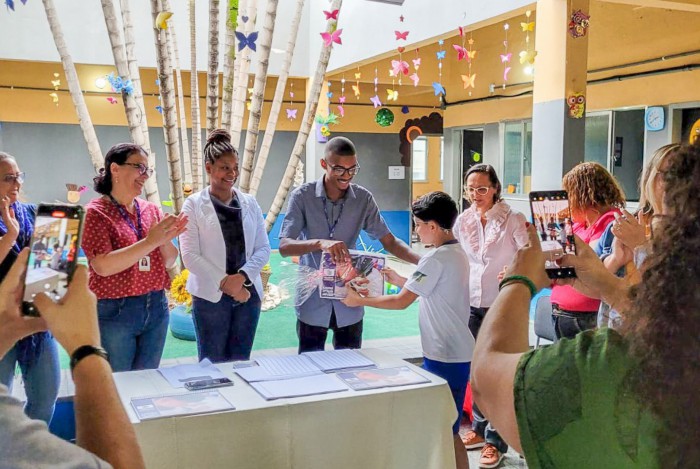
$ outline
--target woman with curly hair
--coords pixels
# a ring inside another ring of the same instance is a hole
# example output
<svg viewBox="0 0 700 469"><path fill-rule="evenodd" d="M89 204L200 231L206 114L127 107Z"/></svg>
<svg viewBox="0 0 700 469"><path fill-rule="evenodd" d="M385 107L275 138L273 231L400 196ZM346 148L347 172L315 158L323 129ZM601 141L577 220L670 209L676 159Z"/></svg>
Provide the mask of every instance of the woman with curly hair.
<svg viewBox="0 0 700 469"><path fill-rule="evenodd" d="M664 193L662 201L663 214L656 214L649 254L642 268L642 281L627 293L625 282L607 271L589 246L577 238L578 255L565 257L561 264L575 267L578 278L564 281L586 295L603 299L625 313L626 319L620 331L607 328L587 332L545 348L528 351L528 309L531 292L550 283L542 267L544 260L536 230L530 227L530 245L519 252L504 281L504 285L483 326L483 333L492 340L477 341L472 366L472 384L476 399L484 412L498 427L505 439L525 456L529 467L628 467L671 468L700 467L700 398L697 391L700 381L700 315L698 311L700 298L700 201L695 190L700 186L700 146L683 145L668 155L660 178Z"/></svg>
<svg viewBox="0 0 700 469"><path fill-rule="evenodd" d="M619 261L614 257L623 253L619 252L611 256L613 236L604 236L625 203L625 196L617 181L604 167L597 163L588 162L577 165L563 177L563 187L568 194L573 222L573 233L594 249L598 255L605 258L604 263L612 269ZM553 287L551 297L554 325L557 338L574 338L580 331L596 328L600 300L587 297L565 284Z"/></svg>

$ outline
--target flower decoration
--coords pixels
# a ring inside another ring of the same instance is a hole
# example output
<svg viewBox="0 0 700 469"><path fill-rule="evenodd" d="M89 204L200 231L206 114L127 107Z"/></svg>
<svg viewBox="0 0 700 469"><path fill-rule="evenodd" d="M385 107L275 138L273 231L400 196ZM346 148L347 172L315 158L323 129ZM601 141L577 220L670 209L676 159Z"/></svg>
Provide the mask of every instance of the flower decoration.
<svg viewBox="0 0 700 469"><path fill-rule="evenodd" d="M170 292L174 301L179 304L184 304L190 311L192 304L192 297L185 287L189 276L189 272L187 269L183 269L174 279L171 284Z"/></svg>
<svg viewBox="0 0 700 469"><path fill-rule="evenodd" d="M125 80L121 77L112 73L105 76L112 88L113 92L122 94L131 95L134 91L134 87L132 81L129 79Z"/></svg>

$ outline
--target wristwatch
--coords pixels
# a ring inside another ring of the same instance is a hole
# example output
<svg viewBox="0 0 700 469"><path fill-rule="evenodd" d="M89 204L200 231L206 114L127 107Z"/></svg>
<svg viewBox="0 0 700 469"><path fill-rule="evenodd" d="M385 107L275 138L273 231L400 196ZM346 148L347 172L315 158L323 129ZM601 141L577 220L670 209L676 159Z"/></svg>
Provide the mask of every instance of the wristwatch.
<svg viewBox="0 0 700 469"><path fill-rule="evenodd" d="M76 365L83 359L91 355L96 355L101 357L109 362L109 357L107 352L104 348L97 346L88 345L84 345L79 347L71 354L70 363L70 369L72 373Z"/></svg>
<svg viewBox="0 0 700 469"><path fill-rule="evenodd" d="M252 282L245 271L239 269L237 273L243 276L244 277L244 281L243 286L248 287L252 286L253 285Z"/></svg>

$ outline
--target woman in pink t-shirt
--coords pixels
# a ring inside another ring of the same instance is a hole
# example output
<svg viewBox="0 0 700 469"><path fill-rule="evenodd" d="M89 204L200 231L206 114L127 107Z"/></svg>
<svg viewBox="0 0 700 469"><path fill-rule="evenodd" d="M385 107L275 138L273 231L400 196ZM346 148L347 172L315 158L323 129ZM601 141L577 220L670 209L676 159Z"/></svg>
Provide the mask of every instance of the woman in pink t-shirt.
<svg viewBox="0 0 700 469"><path fill-rule="evenodd" d="M105 158L105 167L94 180L96 193L104 194L88 203L82 241L82 247L89 262L90 272L90 287L98 299L98 315L102 344L109 354L113 370L118 371L157 368L163 351L169 319L165 289L171 284L166 270L175 264L179 252L171 241L184 231L188 219L184 216L162 215L160 208L154 204L139 198L146 181L154 172L148 165L147 153L139 146L128 142L111 147Z"/></svg>
<svg viewBox="0 0 700 469"><path fill-rule="evenodd" d="M573 233L590 245L602 258L608 256L612 250L612 237L605 237L605 241L601 244L603 234L615 220L615 214L621 214L620 210L625 204L625 196L616 179L599 163L585 162L576 166L564 176L562 184L568 194L573 221ZM553 309L553 320L557 338L573 338L580 332L595 328L597 323L597 315L601 300L587 297L567 285L555 285L552 290L551 300ZM603 262L611 265L612 258L607 257Z"/></svg>

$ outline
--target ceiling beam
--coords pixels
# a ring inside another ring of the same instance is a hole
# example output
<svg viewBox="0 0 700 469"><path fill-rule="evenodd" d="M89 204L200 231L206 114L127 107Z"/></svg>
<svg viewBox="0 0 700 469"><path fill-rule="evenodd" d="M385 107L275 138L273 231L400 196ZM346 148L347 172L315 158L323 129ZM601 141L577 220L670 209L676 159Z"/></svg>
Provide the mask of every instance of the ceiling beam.
<svg viewBox="0 0 700 469"><path fill-rule="evenodd" d="M611 3L630 5L640 7L656 8L670 10L700 13L700 5L695 5L686 3L664 0L599 0L599 1Z"/></svg>

